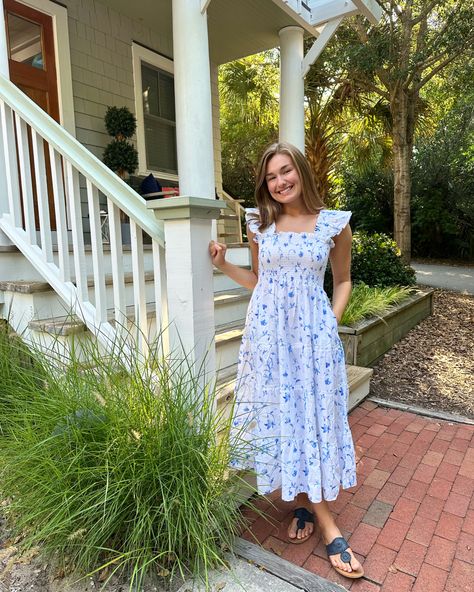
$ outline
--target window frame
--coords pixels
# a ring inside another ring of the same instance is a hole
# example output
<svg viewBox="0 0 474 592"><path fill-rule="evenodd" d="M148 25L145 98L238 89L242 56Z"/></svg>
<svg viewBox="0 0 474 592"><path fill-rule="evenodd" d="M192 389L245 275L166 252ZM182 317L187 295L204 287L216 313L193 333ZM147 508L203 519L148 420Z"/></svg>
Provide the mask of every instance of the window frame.
<svg viewBox="0 0 474 592"><path fill-rule="evenodd" d="M174 66L173 61L151 50L133 42L132 47L133 75L134 82L135 110L137 122L137 128L136 133L139 164L139 175L145 175L154 174L165 180L178 181L178 175L157 169L148 169L147 164L145 137L145 128L143 107L142 84L142 75L141 68L143 63L164 71L172 75L174 80Z"/></svg>

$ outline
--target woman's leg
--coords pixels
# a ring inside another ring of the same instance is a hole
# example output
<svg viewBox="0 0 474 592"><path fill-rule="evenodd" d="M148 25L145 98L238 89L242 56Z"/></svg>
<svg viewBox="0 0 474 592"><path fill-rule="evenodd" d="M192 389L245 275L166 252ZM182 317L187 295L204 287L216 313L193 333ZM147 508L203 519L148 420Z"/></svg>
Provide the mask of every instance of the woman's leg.
<svg viewBox="0 0 474 592"><path fill-rule="evenodd" d="M311 503L312 509L316 516L320 527L323 539L325 544L329 544L337 537L343 536L337 526L330 510L327 502L323 500L319 503ZM339 554L330 556L329 559L333 566L349 572L358 570L360 566L359 562L355 557L351 549L347 549L352 558L351 560L352 570L350 565L342 561Z"/></svg>
<svg viewBox="0 0 474 592"><path fill-rule="evenodd" d="M305 522L305 526L304 529L297 529L298 518L295 517L290 523L288 530L288 536L292 539L296 538L300 539L305 538L311 535L314 529L314 524L310 522ZM295 502L295 508L303 507L307 509L311 512L313 511L311 503L306 493L301 493L297 495Z"/></svg>

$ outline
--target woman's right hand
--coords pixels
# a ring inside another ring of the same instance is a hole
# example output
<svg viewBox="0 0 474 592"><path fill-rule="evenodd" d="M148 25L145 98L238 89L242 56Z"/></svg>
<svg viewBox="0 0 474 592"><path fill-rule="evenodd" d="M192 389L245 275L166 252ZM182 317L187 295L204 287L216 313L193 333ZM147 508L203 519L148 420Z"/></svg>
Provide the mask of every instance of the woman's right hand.
<svg viewBox="0 0 474 592"><path fill-rule="evenodd" d="M225 256L227 248L225 244L214 241L209 242L209 253L210 253L213 265L219 268L226 263Z"/></svg>

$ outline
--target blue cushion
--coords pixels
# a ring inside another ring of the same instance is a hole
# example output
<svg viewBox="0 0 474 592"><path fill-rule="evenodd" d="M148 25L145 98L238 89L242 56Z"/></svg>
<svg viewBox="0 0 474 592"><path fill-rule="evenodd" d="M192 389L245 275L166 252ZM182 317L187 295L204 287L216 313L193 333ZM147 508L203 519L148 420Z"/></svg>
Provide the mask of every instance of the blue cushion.
<svg viewBox="0 0 474 592"><path fill-rule="evenodd" d="M162 188L160 184L152 174L150 173L142 182L140 186L140 195L144 195L152 193L161 192Z"/></svg>

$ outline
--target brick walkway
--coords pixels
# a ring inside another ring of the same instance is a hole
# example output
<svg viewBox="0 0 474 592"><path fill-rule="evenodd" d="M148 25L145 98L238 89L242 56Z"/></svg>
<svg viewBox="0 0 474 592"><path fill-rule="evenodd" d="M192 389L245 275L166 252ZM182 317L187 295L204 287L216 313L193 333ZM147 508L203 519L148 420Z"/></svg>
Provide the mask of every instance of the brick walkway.
<svg viewBox="0 0 474 592"><path fill-rule="evenodd" d="M330 567L318 529L311 539L299 545L285 543L287 529L291 516L292 504L275 501L273 507L264 497L258 500L258 505L268 518L247 511L251 531L243 532L243 538L255 542L255 536L264 547L297 565L356 592L472 592L474 586L474 427L435 420L400 411L379 407L367 400L349 415L358 459L358 485L342 492L336 501L330 504L339 526L365 570L364 578L353 582L339 575Z"/></svg>

